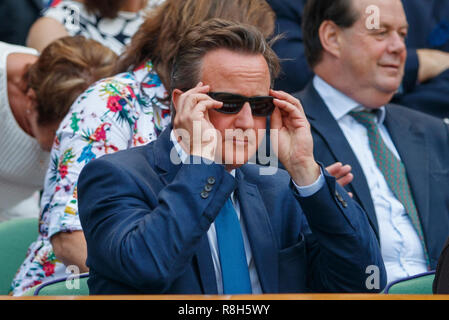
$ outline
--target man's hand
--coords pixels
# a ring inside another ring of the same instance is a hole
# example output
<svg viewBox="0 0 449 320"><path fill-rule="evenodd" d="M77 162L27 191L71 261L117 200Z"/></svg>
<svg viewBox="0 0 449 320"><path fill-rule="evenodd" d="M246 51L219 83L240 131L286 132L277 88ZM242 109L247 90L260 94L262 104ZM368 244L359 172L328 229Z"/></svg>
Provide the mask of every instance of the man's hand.
<svg viewBox="0 0 449 320"><path fill-rule="evenodd" d="M313 184L318 178L320 174L320 167L316 162L313 155L313 141L309 123L306 117L303 109L299 101L285 92L270 90L270 95L274 97L274 103L276 107L271 118L271 130L272 143L279 159L289 173L295 183L299 186L305 186Z"/></svg>
<svg viewBox="0 0 449 320"><path fill-rule="evenodd" d="M208 85L204 85L200 82L196 87L181 94L177 102L176 111L176 115L173 124L178 141L185 151L191 155L205 158L214 161L217 143L217 131L209 119L208 110L214 108L220 108L223 103L212 99L207 95L210 89Z"/></svg>
<svg viewBox="0 0 449 320"><path fill-rule="evenodd" d="M449 68L449 53L438 50L428 49L418 49L417 52L419 62L418 81L421 83L425 82L434 78Z"/></svg>
<svg viewBox="0 0 449 320"><path fill-rule="evenodd" d="M330 175L334 176L337 180L338 183L343 187L344 187L350 183L351 183L354 177L352 173L351 172L352 169L350 165L344 165L339 162L337 162L327 167L326 168L326 169Z"/></svg>
<svg viewBox="0 0 449 320"><path fill-rule="evenodd" d="M329 174L335 177L340 185L340 186L344 187L350 183L351 183L354 177L352 173L351 172L352 169L350 165L344 165L339 162L337 162L327 167L326 168ZM350 192L348 192L348 194L352 199L353 195L351 192Z"/></svg>

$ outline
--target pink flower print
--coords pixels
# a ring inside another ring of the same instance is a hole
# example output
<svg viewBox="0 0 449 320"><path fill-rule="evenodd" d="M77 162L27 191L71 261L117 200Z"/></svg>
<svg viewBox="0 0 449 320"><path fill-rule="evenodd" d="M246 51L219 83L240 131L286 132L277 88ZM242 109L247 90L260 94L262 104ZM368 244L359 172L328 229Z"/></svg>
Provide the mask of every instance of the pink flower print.
<svg viewBox="0 0 449 320"><path fill-rule="evenodd" d="M64 179L65 177L68 173L68 166L66 165L61 165L59 168L59 172L61 179Z"/></svg>
<svg viewBox="0 0 449 320"><path fill-rule="evenodd" d="M109 123L104 123L98 127L93 134L93 141L106 141L106 130L108 130L110 128L111 124Z"/></svg>
<svg viewBox="0 0 449 320"><path fill-rule="evenodd" d="M130 94L130 96L134 99L136 99L137 98L131 86L127 86L127 89Z"/></svg>
<svg viewBox="0 0 449 320"><path fill-rule="evenodd" d="M45 273L46 278L54 273L55 265L53 263L46 261L43 265L43 270Z"/></svg>
<svg viewBox="0 0 449 320"><path fill-rule="evenodd" d="M120 103L121 97L119 96L110 96L108 99L107 104L107 108L113 112L119 112L121 111L123 107Z"/></svg>

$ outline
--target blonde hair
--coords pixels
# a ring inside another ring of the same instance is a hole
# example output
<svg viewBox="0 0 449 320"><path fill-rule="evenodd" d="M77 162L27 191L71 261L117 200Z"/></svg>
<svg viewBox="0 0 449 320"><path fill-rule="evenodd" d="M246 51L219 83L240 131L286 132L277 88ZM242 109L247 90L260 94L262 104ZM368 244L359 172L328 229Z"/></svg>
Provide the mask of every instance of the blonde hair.
<svg viewBox="0 0 449 320"><path fill-rule="evenodd" d="M93 83L99 79L113 75L114 67L117 60L117 55L110 49L93 40L85 38L81 36L63 37L53 42L44 49L36 63L30 65L25 76L29 87L34 90L36 94L38 118L38 125L44 125L54 123L62 120L77 97Z"/></svg>
<svg viewBox="0 0 449 320"><path fill-rule="evenodd" d="M265 0L167 0L154 10L150 11L145 21L134 36L128 48L120 58L117 71L123 72L151 60L162 82L166 88L170 88L170 77L174 58L178 50L180 40L186 31L206 20L214 18L219 18L255 26L261 31L266 39L274 33L275 19L275 14L271 8Z"/></svg>

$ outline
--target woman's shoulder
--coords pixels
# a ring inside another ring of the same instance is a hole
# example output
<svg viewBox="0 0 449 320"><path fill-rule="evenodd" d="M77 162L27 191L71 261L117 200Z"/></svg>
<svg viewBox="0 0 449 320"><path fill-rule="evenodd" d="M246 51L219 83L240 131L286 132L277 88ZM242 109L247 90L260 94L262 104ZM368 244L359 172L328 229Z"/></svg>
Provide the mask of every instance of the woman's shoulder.
<svg viewBox="0 0 449 320"><path fill-rule="evenodd" d="M85 112L95 108L98 111L107 108L109 97L123 95L124 91L130 88L138 88L138 82L132 74L128 72L124 72L110 77L104 78L90 85L75 101L72 106L70 111L74 112L74 109L84 109Z"/></svg>

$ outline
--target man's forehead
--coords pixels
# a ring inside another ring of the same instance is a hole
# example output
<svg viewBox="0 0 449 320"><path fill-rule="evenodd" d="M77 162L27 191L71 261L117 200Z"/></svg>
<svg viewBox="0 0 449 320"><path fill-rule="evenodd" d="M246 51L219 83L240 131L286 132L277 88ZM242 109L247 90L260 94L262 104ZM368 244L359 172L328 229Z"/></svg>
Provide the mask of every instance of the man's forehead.
<svg viewBox="0 0 449 320"><path fill-rule="evenodd" d="M239 70L245 71L259 71L264 72L269 69L266 61L262 54L258 54L248 53L244 52L232 51L228 49L216 49L211 51L210 51L204 56L202 65L204 70L206 68L211 69L215 71L219 71L223 73L232 73Z"/></svg>
<svg viewBox="0 0 449 320"><path fill-rule="evenodd" d="M203 59L201 77L206 84L212 84L216 81L211 80L229 80L231 83L233 79L244 79L247 81L261 81L265 80L269 83L270 79L269 69L266 61L262 54L255 54L233 51L226 49L219 49L208 52ZM224 84L222 81L220 84Z"/></svg>
<svg viewBox="0 0 449 320"><path fill-rule="evenodd" d="M394 20L398 22L402 19L404 19L403 23L406 24L405 14L401 0L352 0L351 2L352 8L357 15L358 19L366 22L371 18L375 20L377 17L380 23L387 23L387 21Z"/></svg>

